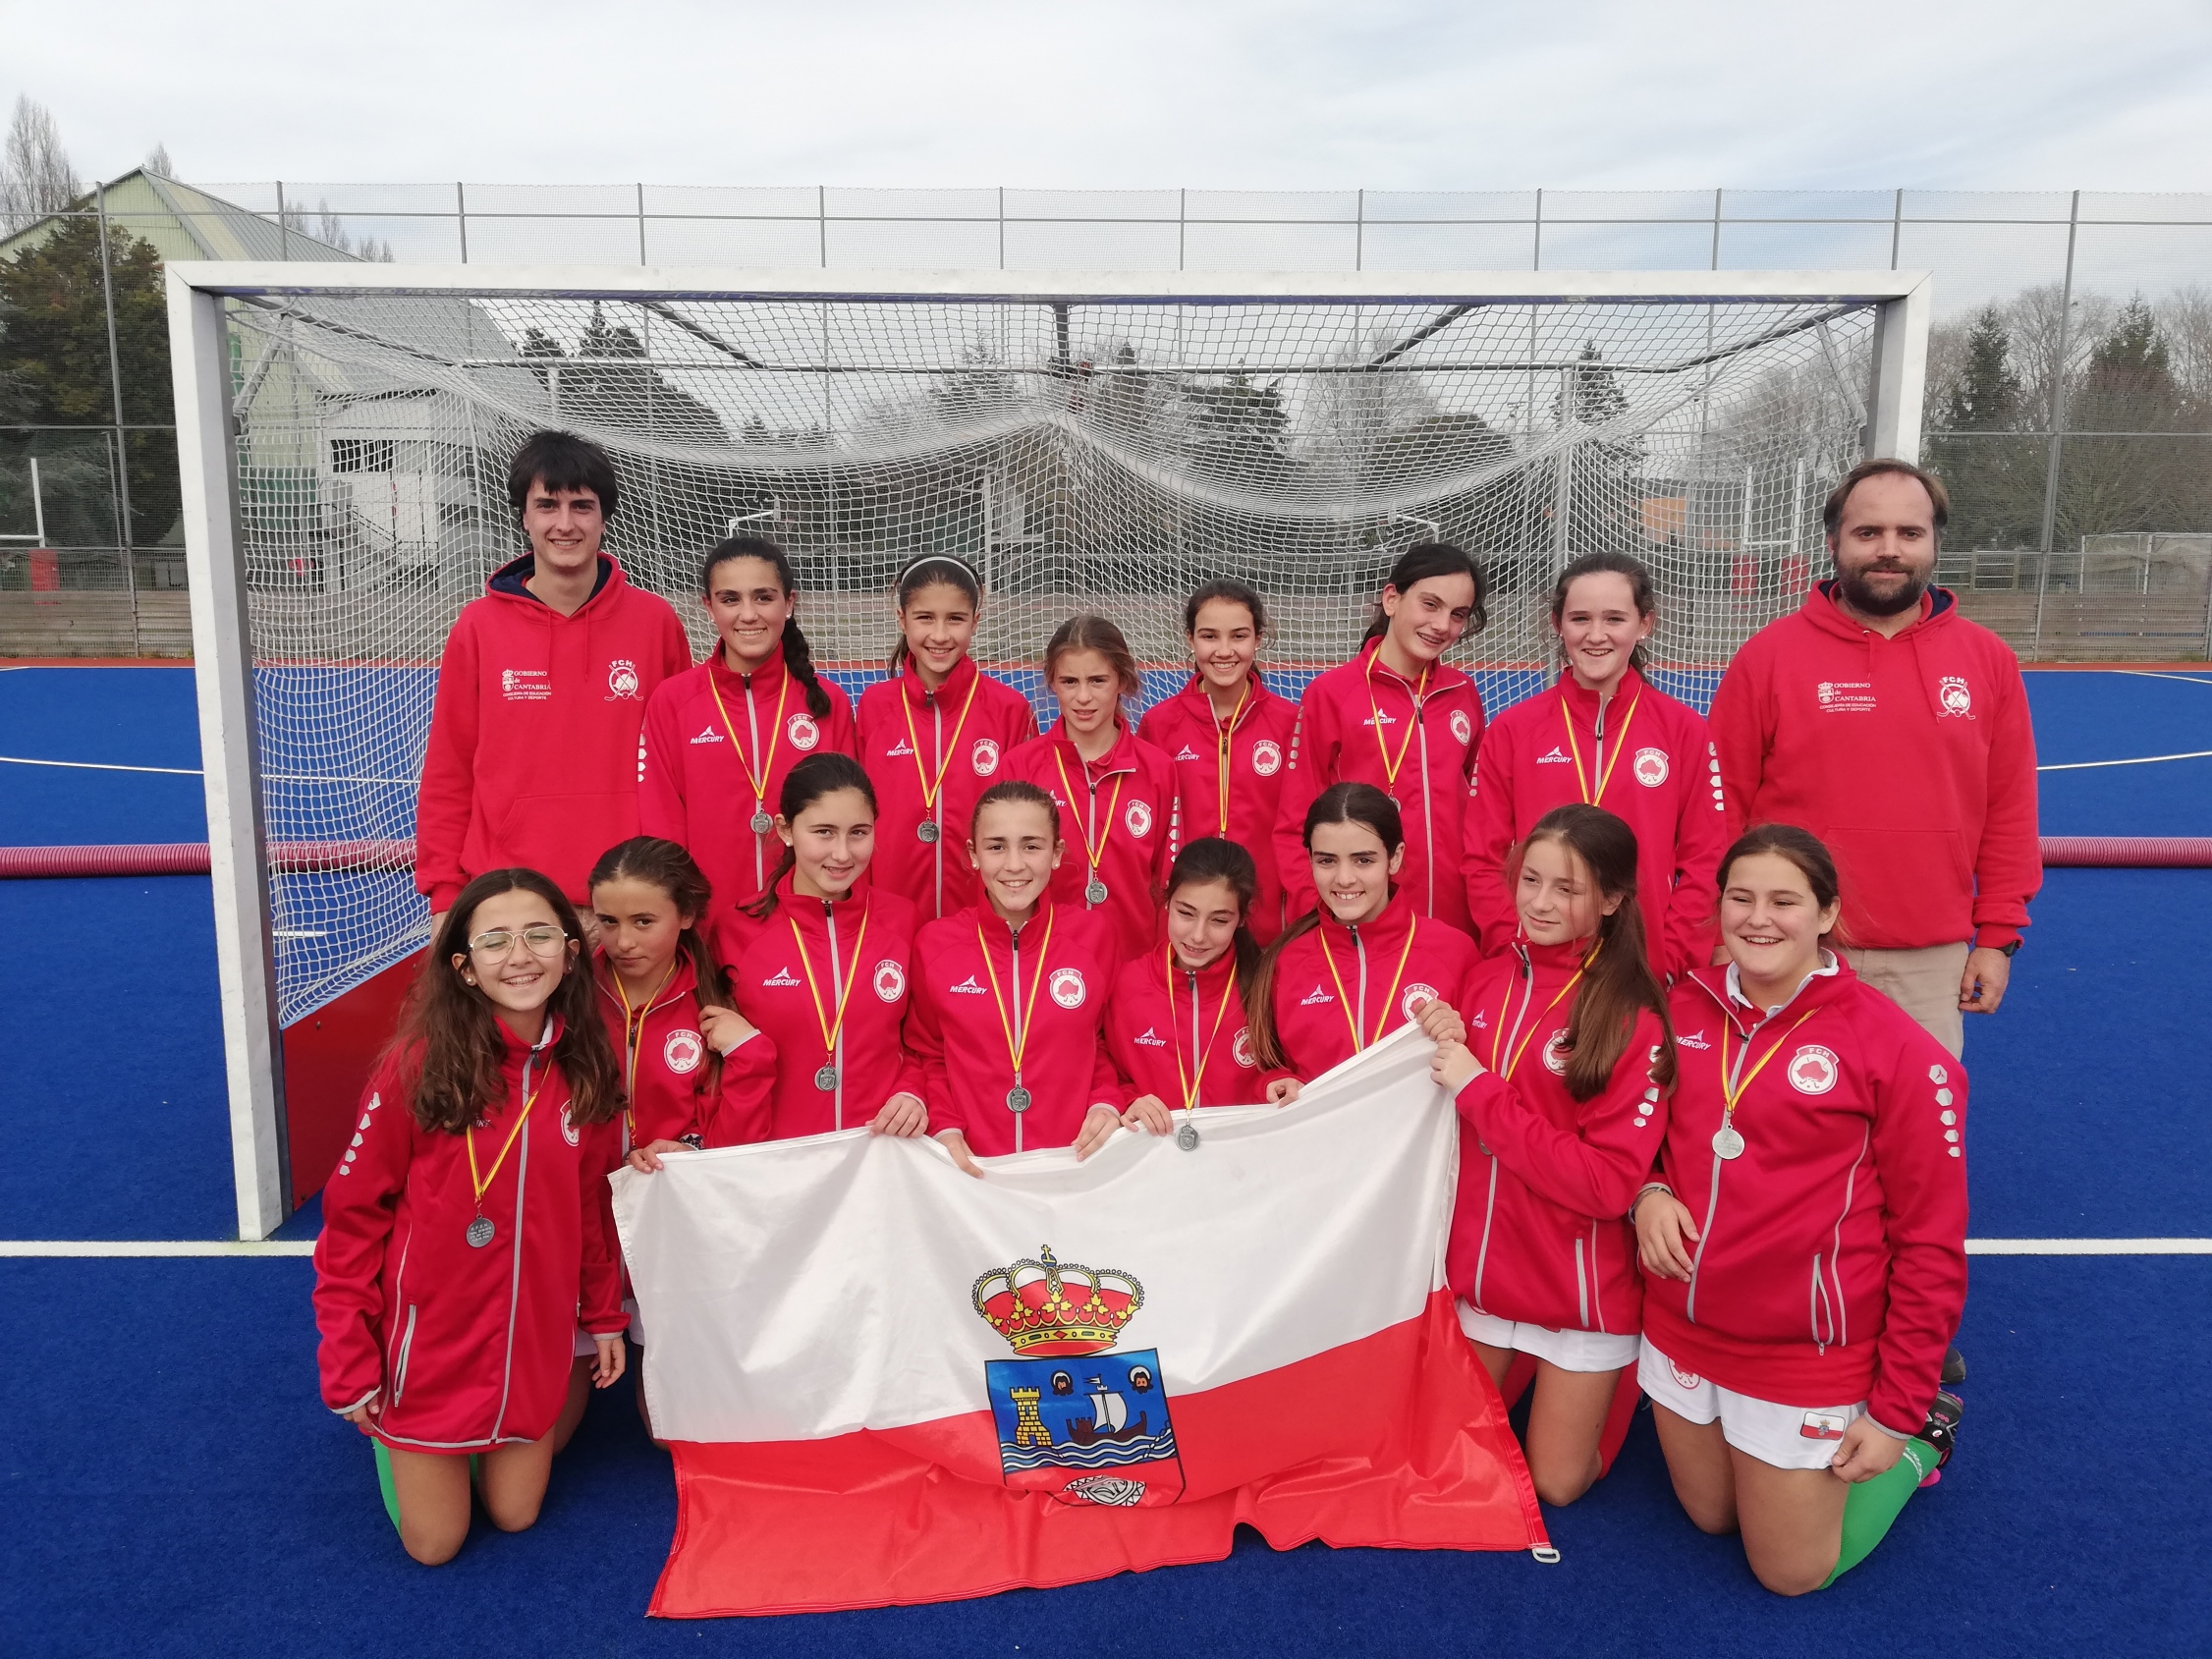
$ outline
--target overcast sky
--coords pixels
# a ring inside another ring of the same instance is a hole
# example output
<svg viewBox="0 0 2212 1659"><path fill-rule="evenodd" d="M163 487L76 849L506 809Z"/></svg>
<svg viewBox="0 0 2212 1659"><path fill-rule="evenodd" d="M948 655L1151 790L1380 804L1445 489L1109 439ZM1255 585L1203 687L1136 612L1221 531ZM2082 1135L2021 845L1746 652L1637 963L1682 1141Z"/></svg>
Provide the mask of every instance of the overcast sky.
<svg viewBox="0 0 2212 1659"><path fill-rule="evenodd" d="M1753 0L1156 0L1135 4L704 0L600 1L389 0L269 8L118 0L84 9L0 0L0 99L26 93L52 108L81 174L114 177L163 140L187 180L602 182L874 185L1422 189L1731 187L2212 189L2212 5L2200 0L1886 0L1841 6Z"/></svg>

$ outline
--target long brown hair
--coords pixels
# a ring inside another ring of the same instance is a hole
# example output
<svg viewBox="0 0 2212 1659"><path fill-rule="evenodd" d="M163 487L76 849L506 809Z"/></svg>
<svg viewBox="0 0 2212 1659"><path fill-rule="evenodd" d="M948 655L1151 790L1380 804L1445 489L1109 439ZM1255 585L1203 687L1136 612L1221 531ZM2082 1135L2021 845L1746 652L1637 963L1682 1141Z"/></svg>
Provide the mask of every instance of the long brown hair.
<svg viewBox="0 0 2212 1659"><path fill-rule="evenodd" d="M479 874L464 888L447 913L413 988L389 1051L407 1056L414 1074L408 1105L420 1129L462 1134L507 1093L502 1069L509 1039L486 993L465 981L451 958L470 956L469 940L475 912L486 901L510 892L527 892L546 903L568 941L581 943L581 928L575 909L554 883L534 869L505 868ZM561 1024L550 1054L570 1091L568 1120L579 1126L608 1122L623 1109L621 1072L597 1008L591 972L564 955L563 974L545 1008Z"/></svg>
<svg viewBox="0 0 2212 1659"><path fill-rule="evenodd" d="M680 930L679 947L693 968L695 984L693 999L698 1008L730 1006L730 993L725 975L704 937L712 894L711 885L683 846L662 838L640 835L614 846L601 856L589 873L587 884L594 894L603 883L633 879L657 888L688 920ZM719 1090L722 1055L709 1046L698 1091L711 1096Z"/></svg>
<svg viewBox="0 0 2212 1659"><path fill-rule="evenodd" d="M777 542L759 535L747 534L728 537L714 545L704 556L700 570L700 592L712 593L715 571L724 563L742 559L757 559L772 566L783 593L795 596L799 591L789 555ZM799 623L796 608L782 628L781 648L786 669L802 686L805 706L815 719L827 718L833 705L812 662L810 645Z"/></svg>
<svg viewBox="0 0 2212 1659"><path fill-rule="evenodd" d="M865 800L872 815L880 812L872 782L857 760L839 751L826 751L803 758L787 773L779 795L778 811L787 824L795 824L799 814L828 795L846 790L857 791ZM741 911L755 919L766 920L778 907L777 887L796 868L796 846L786 843L760 896Z"/></svg>
<svg viewBox="0 0 2212 1659"><path fill-rule="evenodd" d="M1257 891L1257 867L1251 853L1240 844L1220 837L1204 837L1189 842L1175 857L1166 882L1165 898L1170 899L1184 884L1227 883L1239 903L1240 916L1230 946L1241 990L1248 998L1250 985L1259 973L1263 954L1248 925Z"/></svg>
<svg viewBox="0 0 2212 1659"><path fill-rule="evenodd" d="M1343 782L1324 790L1307 809L1302 828L1302 844L1309 852L1317 828L1334 823L1357 823L1375 832L1388 855L1395 855L1405 844L1402 816L1397 802L1375 786L1361 782ZM1272 1004L1272 992L1279 963L1288 946L1319 926L1321 902L1317 893L1314 907L1292 922L1265 952L1245 993L1247 1023L1255 1062L1261 1070L1286 1068L1289 1061L1281 1045Z"/></svg>
<svg viewBox="0 0 2212 1659"><path fill-rule="evenodd" d="M1636 888L1637 846L1633 830L1614 813L1593 805L1573 802L1544 813L1521 844L1513 861L1512 878L1518 887L1520 865L1529 847L1541 842L1557 843L1580 863L1603 898L1620 900L1612 912L1601 917L1594 942L1584 960L1583 980L1570 1014L1565 1042L1569 1055L1564 1078L1571 1096L1584 1101L1604 1090L1632 1039L1639 1009L1655 1014L1662 1029L1661 1051L1649 1069L1651 1082L1670 1090L1676 1078L1676 1051L1663 989L1650 967Z"/></svg>

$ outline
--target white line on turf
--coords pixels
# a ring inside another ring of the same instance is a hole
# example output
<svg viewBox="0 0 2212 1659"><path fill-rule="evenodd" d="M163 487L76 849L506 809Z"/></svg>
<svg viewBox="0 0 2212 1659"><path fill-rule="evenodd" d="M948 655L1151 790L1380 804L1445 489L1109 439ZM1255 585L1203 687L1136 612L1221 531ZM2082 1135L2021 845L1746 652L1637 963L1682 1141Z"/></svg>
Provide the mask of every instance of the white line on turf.
<svg viewBox="0 0 2212 1659"><path fill-rule="evenodd" d="M2085 769L2174 761L2212 756L2212 749L2152 756L2072 763L2041 764L2036 769L2039 773L2065 770Z"/></svg>
<svg viewBox="0 0 2212 1659"><path fill-rule="evenodd" d="M249 1256L303 1257L312 1254L312 1241L0 1241L0 1258L172 1258ZM2212 1255L2212 1238L2134 1239L1969 1239L1964 1244L1968 1255L2063 1255L2085 1256L2122 1255Z"/></svg>
<svg viewBox="0 0 2212 1659"><path fill-rule="evenodd" d="M22 757L0 755L0 763L72 769L91 769L123 772L193 776L202 776L199 768L176 768Z"/></svg>
<svg viewBox="0 0 2212 1659"><path fill-rule="evenodd" d="M2136 670L2116 669L2109 671L2132 677L2150 678L2156 680L2212 685L2212 679L2176 673Z"/></svg>

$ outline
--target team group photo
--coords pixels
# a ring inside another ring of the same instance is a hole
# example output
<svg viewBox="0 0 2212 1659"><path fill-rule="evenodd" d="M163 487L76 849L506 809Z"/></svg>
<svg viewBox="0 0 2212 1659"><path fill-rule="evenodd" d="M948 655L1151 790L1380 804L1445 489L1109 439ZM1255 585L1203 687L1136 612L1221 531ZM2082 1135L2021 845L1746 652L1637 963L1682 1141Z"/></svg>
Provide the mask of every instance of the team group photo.
<svg viewBox="0 0 2212 1659"><path fill-rule="evenodd" d="M274 32L126 2L91 55L83 20L16 7L0 97L0 901L14 931L0 1272L28 1342L0 1394L0 1647L28 1654L953 1654L1850 1653L1901 1639L1971 1654L2204 1652L2212 1638L2187 1428L2209 1411L2200 957L2189 948L2212 838L2212 22L2180 0L2122 0L2111 16L1963 0L1823 20L1716 0L1589 10L1138 4L1078 19L958 0L930 10L302 8Z"/></svg>

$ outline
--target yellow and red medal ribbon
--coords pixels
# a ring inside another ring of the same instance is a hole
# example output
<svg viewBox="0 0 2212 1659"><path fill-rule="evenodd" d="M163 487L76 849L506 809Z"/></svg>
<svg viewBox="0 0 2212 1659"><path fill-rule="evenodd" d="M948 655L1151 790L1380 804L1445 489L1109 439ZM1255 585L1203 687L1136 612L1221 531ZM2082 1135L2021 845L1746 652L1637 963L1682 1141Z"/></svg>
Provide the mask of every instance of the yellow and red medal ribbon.
<svg viewBox="0 0 2212 1659"><path fill-rule="evenodd" d="M911 707L903 686L899 689L901 707L905 716L918 780L921 788L924 820L934 818L937 802L950 761L949 756L958 747L961 734L981 683L982 675L978 668L975 673L950 742L939 752L935 778L931 779L922 766L917 736Z"/></svg>
<svg viewBox="0 0 2212 1659"><path fill-rule="evenodd" d="M1612 760L1606 764L1594 795L1590 791L1588 779L1579 750L1566 690L1561 689L1560 703L1570 752L1575 766L1581 798L1584 803L1595 805L1600 803L1621 756L1626 750L1628 734L1640 704L1642 691L1638 691L1622 723Z"/></svg>
<svg viewBox="0 0 2212 1659"><path fill-rule="evenodd" d="M1362 1032L1364 1009L1354 1010L1328 945L1324 929L1319 935L1320 947L1338 992L1340 1007L1344 1011L1353 1035L1355 1052L1363 1051L1370 1041ZM1410 920L1407 937L1390 985L1383 1000L1381 1013L1378 1017L1378 1028L1394 1002L1418 925L1418 916Z"/></svg>
<svg viewBox="0 0 2212 1659"><path fill-rule="evenodd" d="M1044 940L1040 947L1024 1013L1019 982L1015 983L1016 1002L1013 1024L1009 1023L1007 1007L996 976L990 950L979 920L977 927L977 938L990 985L995 1008L999 1016L1017 1086L1021 1086L1023 1058L1027 1042L1032 1031L1036 1000L1049 952L1050 941L1057 913L1055 910L1046 919ZM1019 1042L1014 1034L1016 1024L1020 1029Z"/></svg>
<svg viewBox="0 0 2212 1659"><path fill-rule="evenodd" d="M1170 1007L1170 1024L1184 1111L1188 1112L1195 1105L1204 1072L1235 990L1237 969L1232 966L1212 1029L1207 1038L1203 1051L1195 1057L1195 1076L1187 1076L1180 1047L1180 1025L1175 1012L1174 948L1171 944L1165 948L1164 965ZM1198 1003L1194 975L1192 988L1195 1015L1202 1019L1202 1008Z"/></svg>
<svg viewBox="0 0 2212 1659"><path fill-rule="evenodd" d="M1412 709L1405 739L1400 746L1396 760L1392 759L1382 729L1382 721L1372 685L1373 667L1379 656L1379 648L1368 654L1363 667L1363 677L1370 705L1371 723L1381 756L1386 781L1385 788L1395 801L1396 780L1415 737L1426 688L1433 672L1433 666L1423 669L1419 681L1411 690Z"/></svg>
<svg viewBox="0 0 2212 1659"><path fill-rule="evenodd" d="M1096 845L1092 846L1089 822L1084 822L1079 827L1089 871L1089 886L1103 886L1099 870L1104 851L1110 839L1122 788L1128 773L1116 773L1113 793L1103 829L1099 833ZM1054 752L1055 764L1072 812L1074 808L1074 794L1065 769L1064 757L1056 745ZM1091 802L1095 805L1095 786L1090 786L1086 765L1085 774Z"/></svg>
<svg viewBox="0 0 2212 1659"><path fill-rule="evenodd" d="M707 677L708 685L732 746L756 801L756 816L767 811L767 788L772 779L773 762L783 732L783 714L792 681L788 669L784 674L772 726L772 736L765 760L757 773L747 756L715 684L713 663L710 658Z"/></svg>
<svg viewBox="0 0 2212 1659"><path fill-rule="evenodd" d="M838 1041L857 976L857 968L862 952L870 908L863 908L860 922L847 967L843 988L839 997L833 1022L825 1013L817 983L796 916L787 915L794 937L830 1063L834 1064ZM834 972L836 964L833 951L831 965Z"/></svg>

